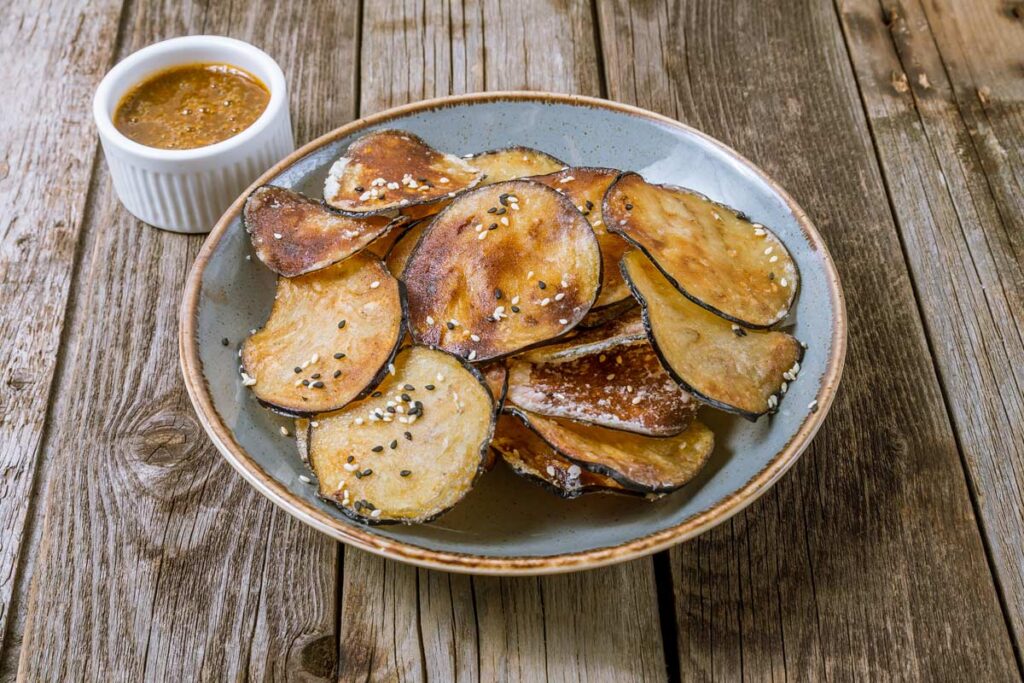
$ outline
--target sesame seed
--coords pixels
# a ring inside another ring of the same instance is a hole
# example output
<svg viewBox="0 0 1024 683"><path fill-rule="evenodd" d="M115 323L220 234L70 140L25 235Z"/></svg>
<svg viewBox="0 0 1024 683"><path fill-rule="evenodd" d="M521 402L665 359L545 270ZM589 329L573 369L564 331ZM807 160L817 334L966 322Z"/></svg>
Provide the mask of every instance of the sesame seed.
<svg viewBox="0 0 1024 683"><path fill-rule="evenodd" d="M468 360L472 361L473 360L475 359L477 354L476 350L471 350L468 356Z"/></svg>
<svg viewBox="0 0 1024 683"><path fill-rule="evenodd" d="M546 306L551 302L550 298L544 298L540 303L541 306Z"/></svg>
<svg viewBox="0 0 1024 683"><path fill-rule="evenodd" d="M380 391L374 391L373 393L372 391L371 397L376 398L382 396L382 392Z"/></svg>
<svg viewBox="0 0 1024 683"><path fill-rule="evenodd" d="M563 325L564 325L568 324L568 320L563 318L564 319L559 319L559 323Z"/></svg>
<svg viewBox="0 0 1024 683"><path fill-rule="evenodd" d="M347 463L343 465L343 466L346 471L351 472L355 471L358 467L359 466L349 463Z"/></svg>
<svg viewBox="0 0 1024 683"><path fill-rule="evenodd" d="M723 219L721 217L717 212L713 211L712 210L712 214L715 220L720 221Z"/></svg>
<svg viewBox="0 0 1024 683"><path fill-rule="evenodd" d="M767 233L764 229L760 228L755 228L753 232L755 236L763 236Z"/></svg>
<svg viewBox="0 0 1024 683"><path fill-rule="evenodd" d="M564 184L574 180L574 176L568 175L570 176L566 176L559 180L559 184Z"/></svg>
<svg viewBox="0 0 1024 683"><path fill-rule="evenodd" d="M322 388L325 386L323 381L316 381L311 385L315 388Z"/></svg>
<svg viewBox="0 0 1024 683"><path fill-rule="evenodd" d="M778 256L773 254L769 260L769 262L775 263L778 259Z"/></svg>
<svg viewBox="0 0 1024 683"><path fill-rule="evenodd" d="M559 292L554 296L555 301L560 301L565 297L565 293L561 292Z"/></svg>
<svg viewBox="0 0 1024 683"><path fill-rule="evenodd" d="M555 468L553 466L549 465L546 467L546 471L549 476L555 476L556 472Z"/></svg>
<svg viewBox="0 0 1024 683"><path fill-rule="evenodd" d="M337 325L338 329L342 329L344 328L346 324L346 320L340 320Z"/></svg>
<svg viewBox="0 0 1024 683"><path fill-rule="evenodd" d="M509 225L509 221L507 217L503 216L499 221L502 225L507 226Z"/></svg>
<svg viewBox="0 0 1024 683"><path fill-rule="evenodd" d="M631 401L631 405L635 405L639 404L641 400L641 396L635 396Z"/></svg>
<svg viewBox="0 0 1024 683"><path fill-rule="evenodd" d="M444 381L445 378L443 374L439 373L437 373L436 378L437 381L440 382Z"/></svg>
<svg viewBox="0 0 1024 683"><path fill-rule="evenodd" d="M282 425L279 429L282 436L286 436L286 437L290 435L288 429L283 426Z"/></svg>
<svg viewBox="0 0 1024 683"><path fill-rule="evenodd" d="M299 374L302 372L302 368L297 366L296 366L293 370L295 374Z"/></svg>
<svg viewBox="0 0 1024 683"><path fill-rule="evenodd" d="M470 336L471 340L475 342L479 342L481 338L479 336L475 334L471 334Z"/></svg>
<svg viewBox="0 0 1024 683"><path fill-rule="evenodd" d="M443 176L439 178L439 183L443 184L447 184L450 182L448 178Z"/></svg>
<svg viewBox="0 0 1024 683"><path fill-rule="evenodd" d="M243 386L251 386L256 384L257 382L256 378L249 375L243 371L242 373L241 371L242 383Z"/></svg>
<svg viewBox="0 0 1024 683"><path fill-rule="evenodd" d="M346 353L338 352L333 354L333 358L337 360L338 360L342 359L346 357Z"/></svg>
<svg viewBox="0 0 1024 683"><path fill-rule="evenodd" d="M382 512L380 509L374 509L376 510L372 510L370 514L372 518L377 518L381 516Z"/></svg>
<svg viewBox="0 0 1024 683"><path fill-rule="evenodd" d="M518 313L520 312L520 308L517 306L514 305L510 307L513 313Z"/></svg>
<svg viewBox="0 0 1024 683"><path fill-rule="evenodd" d="M333 377L336 378L340 377L342 373L341 370L337 370L333 373Z"/></svg>
<svg viewBox="0 0 1024 683"><path fill-rule="evenodd" d="M488 230L492 230L492 231L497 229L498 225L497 223L493 223L488 226Z"/></svg>
<svg viewBox="0 0 1024 683"><path fill-rule="evenodd" d="M450 321L446 323L446 325L449 330L453 330L456 326L454 322Z"/></svg>
<svg viewBox="0 0 1024 683"><path fill-rule="evenodd" d="M371 450L374 452L382 452L385 448L381 445L376 445L378 446L374 446Z"/></svg>
<svg viewBox="0 0 1024 683"><path fill-rule="evenodd" d="M546 289L547 285L544 281L538 281L538 287L543 290L544 289Z"/></svg>
<svg viewBox="0 0 1024 683"><path fill-rule="evenodd" d="M426 384L424 388L429 391L433 391L435 388L436 387L432 384Z"/></svg>
<svg viewBox="0 0 1024 683"><path fill-rule="evenodd" d="M396 372L395 367L393 363L389 363L388 368L388 370L391 375L395 375Z"/></svg>
<svg viewBox="0 0 1024 683"><path fill-rule="evenodd" d="M633 209L633 205L629 203L627 203L626 205L625 203L625 208L627 211L631 211Z"/></svg>
<svg viewBox="0 0 1024 683"><path fill-rule="evenodd" d="M308 484L312 483L312 481L308 476L304 475L299 475L299 480L304 483Z"/></svg>
<svg viewBox="0 0 1024 683"><path fill-rule="evenodd" d="M363 425L364 423L364 419L360 417L357 417L354 421L356 425Z"/></svg>
<svg viewBox="0 0 1024 683"><path fill-rule="evenodd" d="M609 381L614 380L615 376L616 376L615 373L609 373L606 377L607 380Z"/></svg>
<svg viewBox="0 0 1024 683"><path fill-rule="evenodd" d="M764 250L764 254L767 255L771 254L773 250L773 248L771 245Z"/></svg>
<svg viewBox="0 0 1024 683"><path fill-rule="evenodd" d="M373 281L370 285L370 289L375 289L379 287L381 282L377 281Z"/></svg>
<svg viewBox="0 0 1024 683"><path fill-rule="evenodd" d="M310 361L310 363L317 363L319 360L319 356L316 352L311 356Z"/></svg>
<svg viewBox="0 0 1024 683"><path fill-rule="evenodd" d="M808 409L809 409L811 413L816 413L818 410L818 403L817 399L811 401L808 405Z"/></svg>
<svg viewBox="0 0 1024 683"><path fill-rule="evenodd" d="M228 346L229 344L230 343L228 338L222 338L221 342L222 346Z"/></svg>
<svg viewBox="0 0 1024 683"><path fill-rule="evenodd" d="M527 275L527 279L532 278L534 275L534 271L530 270Z"/></svg>
<svg viewBox="0 0 1024 683"><path fill-rule="evenodd" d="M488 232L482 232L478 234L477 238L478 240L482 240L487 236Z"/></svg>
<svg viewBox="0 0 1024 683"><path fill-rule="evenodd" d="M400 476L402 477L406 477L410 476L412 472L409 470L401 470L400 472Z"/></svg>
<svg viewBox="0 0 1024 683"><path fill-rule="evenodd" d="M415 389L414 385L409 384L405 384L404 386L403 384L403 389L407 391L414 391Z"/></svg>
<svg viewBox="0 0 1024 683"><path fill-rule="evenodd" d="M411 397L406 393L402 393L400 397L403 401L412 403L412 401Z"/></svg>
<svg viewBox="0 0 1024 683"><path fill-rule="evenodd" d="M494 293L495 299L500 300L502 299L503 294L501 289L499 288L495 288Z"/></svg>
<svg viewBox="0 0 1024 683"><path fill-rule="evenodd" d="M513 306L519 303L520 298L517 294L517 296L513 296L510 302Z"/></svg>
<svg viewBox="0 0 1024 683"><path fill-rule="evenodd" d="M786 278L781 278L780 280L780 284L782 287L786 287L788 286L788 282Z"/></svg>
<svg viewBox="0 0 1024 683"><path fill-rule="evenodd" d="M413 440L411 432L407 431L406 430L403 434L403 435L405 439L411 441Z"/></svg>
<svg viewBox="0 0 1024 683"><path fill-rule="evenodd" d="M398 444L398 440L392 440L389 445L389 446L392 450L397 448Z"/></svg>
<svg viewBox="0 0 1024 683"><path fill-rule="evenodd" d="M282 239L282 235L279 233L274 233L273 235L275 239L279 240Z"/></svg>
<svg viewBox="0 0 1024 683"><path fill-rule="evenodd" d="M319 426L319 422L314 420L315 421L311 421L310 424L312 428L318 428Z"/></svg>
<svg viewBox="0 0 1024 683"><path fill-rule="evenodd" d="M315 374L311 375L311 379L315 380L321 378L321 374L319 373L313 373Z"/></svg>

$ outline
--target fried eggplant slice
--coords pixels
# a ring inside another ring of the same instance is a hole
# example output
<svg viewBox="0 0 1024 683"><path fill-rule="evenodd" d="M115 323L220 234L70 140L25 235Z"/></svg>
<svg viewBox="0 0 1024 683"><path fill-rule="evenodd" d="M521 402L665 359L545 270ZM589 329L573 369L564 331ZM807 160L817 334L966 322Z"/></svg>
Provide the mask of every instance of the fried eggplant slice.
<svg viewBox="0 0 1024 683"><path fill-rule="evenodd" d="M423 234L430 225L431 218L419 220L394 243L385 260L389 270L394 276L400 278L411 255Z"/></svg>
<svg viewBox="0 0 1024 683"><path fill-rule="evenodd" d="M696 414L698 404L663 368L656 352L645 338L610 347L602 351L583 352L573 356L571 350L564 351L562 358L552 361L531 362L514 358L509 361L509 379L508 398L512 404L539 415L567 418L604 427L657 437L674 436L686 429Z"/></svg>
<svg viewBox="0 0 1024 683"><path fill-rule="evenodd" d="M311 430L309 449L311 466L319 481L321 497L338 504L347 515L362 521L416 523L431 521L449 509L468 493L484 466L497 415L495 402L481 374L450 354L423 347L407 347L394 360L394 374L389 373L370 396L339 411L315 417L319 425Z"/></svg>
<svg viewBox="0 0 1024 683"><path fill-rule="evenodd" d="M325 181L324 196L326 203L343 213L354 216L393 214L411 207L447 200L479 184L484 174L459 157L435 150L417 136L404 131L383 130L369 133L354 141L331 168Z"/></svg>
<svg viewBox="0 0 1024 683"><path fill-rule="evenodd" d="M699 473L714 448L714 436L710 429L695 419L684 432L672 437L656 438L574 422L566 419L545 417L516 408L510 408L512 412L561 456L589 471L610 477L626 489L647 493L666 493L679 489Z"/></svg>
<svg viewBox="0 0 1024 683"><path fill-rule="evenodd" d="M293 279L279 278L273 308L265 326L246 340L241 351L243 378L263 404L286 414L305 415L338 409L362 395L379 380L396 351L403 332L404 314L400 283L390 276L380 259L364 251L330 267Z"/></svg>
<svg viewBox="0 0 1024 683"><path fill-rule="evenodd" d="M783 243L763 225L752 222L740 212L711 200L693 191L673 186L648 184L636 173L627 173L619 178L605 196L603 214L609 230L620 234L646 254L677 289L696 303L733 322L749 328L767 328L782 320L792 306L798 287L798 275L796 265Z"/></svg>
<svg viewBox="0 0 1024 683"><path fill-rule="evenodd" d="M508 389L508 383L509 375L507 367L503 361L494 361L483 365L480 369L495 400L499 410L500 410L505 400Z"/></svg>
<svg viewBox="0 0 1024 683"><path fill-rule="evenodd" d="M308 453L308 443L310 420L307 418L297 418L294 422L296 445L298 453L302 461L308 464L309 460Z"/></svg>
<svg viewBox="0 0 1024 683"><path fill-rule="evenodd" d="M677 291L652 262L639 251L631 251L622 260L623 273L642 306L644 322L652 344L669 373L688 391L700 400L726 411L740 414L752 420L776 408L787 382L795 379L804 349L797 339L783 332L747 329L726 320L695 304Z"/></svg>
<svg viewBox="0 0 1024 683"><path fill-rule="evenodd" d="M405 220L392 230L388 231L372 242L366 248L367 251L384 260L396 242L410 229L415 226L416 222L403 217L399 221Z"/></svg>
<svg viewBox="0 0 1024 683"><path fill-rule="evenodd" d="M583 469L560 455L519 419L510 415L501 415L492 442L492 449L520 476L539 483L552 492L566 499L576 498L584 493L600 491L623 491L622 487L612 478Z"/></svg>
<svg viewBox="0 0 1024 683"><path fill-rule="evenodd" d="M520 360L531 363L550 363L574 360L583 356L604 352L624 344L647 340L647 334L640 311L636 310L600 327L584 331L567 341L541 346L516 356L514 360Z"/></svg>
<svg viewBox="0 0 1024 683"><path fill-rule="evenodd" d="M488 185L515 179L552 173L566 167L565 163L549 154L529 147L515 146L507 148L488 151L468 157L467 161L484 173L485 177L482 183Z"/></svg>
<svg viewBox="0 0 1024 683"><path fill-rule="evenodd" d="M363 249L393 229L402 220L378 216L355 218L342 215L328 208L321 202L282 187L264 185L253 191L246 200L243 211L243 221L258 258L273 271L285 277L294 277L321 269L340 261Z"/></svg>
<svg viewBox="0 0 1024 683"><path fill-rule="evenodd" d="M629 248L629 243L619 235L608 232L603 220L602 204L606 191L621 173L617 170L605 168L573 167L532 179L541 182L566 195L586 218L594 230L600 246L603 263L603 277L601 293L594 305L595 313L607 306L618 304L630 299L630 293L618 269L618 263L622 256Z"/></svg>
<svg viewBox="0 0 1024 683"><path fill-rule="evenodd" d="M598 296L601 279L600 251L593 230L568 199L544 185L525 180L515 180L479 188L459 198L435 218L410 257L402 275L408 291L411 333L418 344L435 346L476 362L500 357L567 333L582 319Z"/></svg>
<svg viewBox="0 0 1024 683"><path fill-rule="evenodd" d="M637 302L632 296L627 299L615 304L607 305L599 309L592 309L580 322L578 328L590 329L599 327L622 316L628 312L636 308ZM618 269L618 264L615 264L615 268Z"/></svg>

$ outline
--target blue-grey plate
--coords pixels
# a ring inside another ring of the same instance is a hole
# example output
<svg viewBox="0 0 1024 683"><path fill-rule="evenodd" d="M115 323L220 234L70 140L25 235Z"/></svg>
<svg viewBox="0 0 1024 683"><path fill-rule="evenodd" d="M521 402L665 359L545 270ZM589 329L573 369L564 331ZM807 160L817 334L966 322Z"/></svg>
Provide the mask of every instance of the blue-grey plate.
<svg viewBox="0 0 1024 683"><path fill-rule="evenodd" d="M352 122L308 144L269 170L256 184L274 183L320 197L327 168L358 135L377 128L401 128L415 133L439 149L460 155L514 145L534 146L574 165L601 166L637 171L652 182L686 186L739 209L772 228L782 238L801 270L801 289L791 331L809 345L798 380L791 384L778 413L755 423L705 409L703 420L715 431L717 447L706 469L682 490L655 501L608 495L590 495L564 501L500 466L483 477L466 499L437 521L428 525L368 527L354 522L316 495L316 487L299 478L312 476L298 456L294 441L281 435L280 427L294 428L291 421L263 409L240 380L236 345L267 318L274 296L275 276L254 257L240 217L244 196L239 198L213 229L191 272L181 310L180 347L185 382L201 422L223 455L261 493L307 523L347 543L392 558L434 568L493 574L548 573L593 567L642 556L694 536L734 515L770 487L799 457L827 414L841 375L846 343L845 308L836 270L823 241L801 209L777 184L736 152L692 128L648 111L598 99L540 93L509 92L468 95L415 103Z"/></svg>

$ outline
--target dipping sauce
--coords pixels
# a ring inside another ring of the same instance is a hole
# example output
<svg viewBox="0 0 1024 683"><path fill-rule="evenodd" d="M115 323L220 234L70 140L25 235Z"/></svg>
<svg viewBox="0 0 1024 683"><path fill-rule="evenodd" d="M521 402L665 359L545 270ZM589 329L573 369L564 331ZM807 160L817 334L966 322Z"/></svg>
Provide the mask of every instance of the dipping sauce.
<svg viewBox="0 0 1024 683"><path fill-rule="evenodd" d="M270 98L270 92L260 80L243 69L225 64L198 63L179 66L157 73L130 89L118 104L113 119L115 128L130 139L141 144L160 149L191 149L213 144L230 138L252 125L266 108Z"/></svg>

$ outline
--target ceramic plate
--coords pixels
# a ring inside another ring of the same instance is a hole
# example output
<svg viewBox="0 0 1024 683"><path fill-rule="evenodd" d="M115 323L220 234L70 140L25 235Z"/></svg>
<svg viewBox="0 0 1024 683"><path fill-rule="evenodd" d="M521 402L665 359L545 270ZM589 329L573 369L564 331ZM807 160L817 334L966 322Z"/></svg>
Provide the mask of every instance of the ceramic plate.
<svg viewBox="0 0 1024 683"><path fill-rule="evenodd" d="M717 446L708 466L684 489L653 502L627 497L591 494L568 502L513 474L503 465L482 477L476 488L450 512L428 525L367 527L351 521L336 508L317 498L315 487L299 479L310 474L297 455L294 440L281 436L280 427L294 428L291 421L263 409L239 379L237 350L241 341L267 318L275 291L275 276L256 259L239 218L244 197L240 197L213 229L190 274L181 311L180 346L185 382L201 422L220 451L256 490L308 524L354 546L398 560L455 571L502 574L551 573L605 565L645 555L694 536L726 520L764 493L798 458L826 416L840 378L846 343L845 309L836 270L824 243L804 213L778 185L736 152L692 128L647 111L597 99L534 93L490 93L432 100L397 108L351 123L308 144L268 171L256 184L274 183L320 197L327 168L358 135L377 128L401 128L415 133L439 149L461 155L513 145L533 146L575 165L604 166L636 171L652 182L686 186L739 209L778 232L798 264L802 277L793 333L809 344L798 380L792 384L778 414L753 423L706 409L703 419L715 430Z"/></svg>

